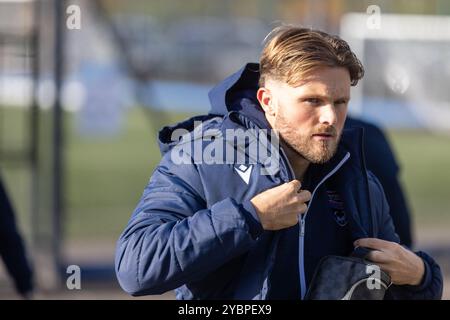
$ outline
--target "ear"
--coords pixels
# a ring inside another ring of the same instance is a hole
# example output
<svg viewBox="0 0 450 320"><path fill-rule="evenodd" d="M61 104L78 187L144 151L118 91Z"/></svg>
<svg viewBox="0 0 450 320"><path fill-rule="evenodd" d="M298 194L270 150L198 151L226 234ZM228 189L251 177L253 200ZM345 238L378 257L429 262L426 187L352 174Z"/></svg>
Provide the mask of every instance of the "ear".
<svg viewBox="0 0 450 320"><path fill-rule="evenodd" d="M275 116L276 112L275 107L273 103L273 98L271 93L269 89L265 87L260 87L257 92L257 98L266 115Z"/></svg>

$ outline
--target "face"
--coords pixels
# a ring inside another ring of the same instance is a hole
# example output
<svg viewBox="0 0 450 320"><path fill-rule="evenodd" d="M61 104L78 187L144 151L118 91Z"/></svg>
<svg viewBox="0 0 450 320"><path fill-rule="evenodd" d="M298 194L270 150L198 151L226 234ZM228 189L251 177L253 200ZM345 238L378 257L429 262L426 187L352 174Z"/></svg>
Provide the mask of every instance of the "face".
<svg viewBox="0 0 450 320"><path fill-rule="evenodd" d="M324 163L330 160L336 151L343 128L347 112L348 103L350 98L350 90L351 82L348 70L340 67L323 67L315 70L298 85L294 87L282 82L268 79L264 88L259 88L257 97L265 111L266 117L273 129L277 130L284 144L311 163Z"/></svg>

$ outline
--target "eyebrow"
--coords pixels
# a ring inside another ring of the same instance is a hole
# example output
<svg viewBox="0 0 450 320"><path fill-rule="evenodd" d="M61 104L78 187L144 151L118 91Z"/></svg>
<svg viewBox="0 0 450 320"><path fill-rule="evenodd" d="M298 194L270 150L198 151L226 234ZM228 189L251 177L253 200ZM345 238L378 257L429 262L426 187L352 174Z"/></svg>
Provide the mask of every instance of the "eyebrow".
<svg viewBox="0 0 450 320"><path fill-rule="evenodd" d="M299 96L298 100L302 100L310 98L318 98L324 100L329 100L329 96L319 94L315 94L311 93L309 94L303 94L300 98ZM334 99L334 101L339 100L343 100L348 101L350 100L350 96L343 96L336 99Z"/></svg>

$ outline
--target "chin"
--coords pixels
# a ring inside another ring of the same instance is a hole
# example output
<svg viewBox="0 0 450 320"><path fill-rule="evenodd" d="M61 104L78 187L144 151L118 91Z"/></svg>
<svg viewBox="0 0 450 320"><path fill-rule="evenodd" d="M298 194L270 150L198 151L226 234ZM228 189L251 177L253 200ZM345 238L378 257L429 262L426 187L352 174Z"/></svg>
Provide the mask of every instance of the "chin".
<svg viewBox="0 0 450 320"><path fill-rule="evenodd" d="M323 151L319 153L316 153L312 158L310 162L317 164L323 164L331 160L335 154L336 153L336 149L334 147L333 150L327 151Z"/></svg>
<svg viewBox="0 0 450 320"><path fill-rule="evenodd" d="M324 164L328 162L331 158L327 157L322 157L324 158L319 158L311 159L311 161L310 162L314 164Z"/></svg>

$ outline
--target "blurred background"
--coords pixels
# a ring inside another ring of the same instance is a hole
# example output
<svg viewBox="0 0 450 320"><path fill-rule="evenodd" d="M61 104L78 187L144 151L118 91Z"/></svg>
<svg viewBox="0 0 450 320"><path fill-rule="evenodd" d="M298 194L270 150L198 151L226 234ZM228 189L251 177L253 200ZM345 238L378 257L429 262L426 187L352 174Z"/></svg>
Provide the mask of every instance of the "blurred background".
<svg viewBox="0 0 450 320"><path fill-rule="evenodd" d="M115 280L113 263L115 243L133 211L152 172L160 159L155 135L162 126L209 110L207 92L216 83L250 61L257 62L265 35L281 22L300 24L340 35L347 40L366 68L366 76L353 91L350 113L384 127L401 167L401 178L412 214L415 248L427 250L437 259L446 275L444 298L450 299L450 168L450 37L450 1L442 0L375 1L345 0L316 1L286 0L211 1L207 0L142 0L0 1L0 174L16 214L16 222L35 272L35 299L127 299ZM0 299L19 299L4 265L0 263ZM67 284L69 265L79 266L81 271L81 289L70 290ZM172 292L145 298L174 299Z"/></svg>

